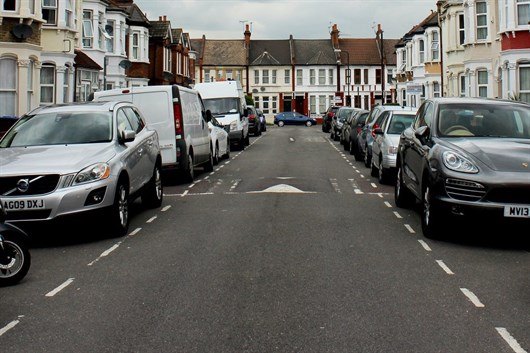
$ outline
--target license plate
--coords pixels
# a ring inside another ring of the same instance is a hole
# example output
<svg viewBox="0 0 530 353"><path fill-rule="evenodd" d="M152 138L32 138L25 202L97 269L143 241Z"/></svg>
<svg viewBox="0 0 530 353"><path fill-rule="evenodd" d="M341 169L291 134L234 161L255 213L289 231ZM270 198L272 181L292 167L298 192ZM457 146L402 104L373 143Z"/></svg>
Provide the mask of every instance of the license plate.
<svg viewBox="0 0 530 353"><path fill-rule="evenodd" d="M43 199L34 199L12 200L6 200L2 200L4 208L7 211L29 210L40 209L45 209L45 203Z"/></svg>
<svg viewBox="0 0 530 353"><path fill-rule="evenodd" d="M530 218L530 206L513 205L509 205L504 207L504 215L505 217L526 218Z"/></svg>

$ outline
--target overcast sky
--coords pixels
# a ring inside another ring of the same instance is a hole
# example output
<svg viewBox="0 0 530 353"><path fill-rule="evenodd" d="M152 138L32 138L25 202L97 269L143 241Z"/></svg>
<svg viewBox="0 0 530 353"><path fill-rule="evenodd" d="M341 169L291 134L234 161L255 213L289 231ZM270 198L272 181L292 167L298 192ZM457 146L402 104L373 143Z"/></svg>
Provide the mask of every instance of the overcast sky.
<svg viewBox="0 0 530 353"><path fill-rule="evenodd" d="M413 27L429 15L431 11L436 9L436 0L135 0L136 4L146 13L151 20L157 20L159 16L167 15L173 28L183 28L184 32L190 33L191 38L200 38L203 34L210 39L243 39L244 21L251 23L252 39L287 39L292 34L295 39L322 39L329 38L330 26L336 22L341 33L341 37L358 38L373 37L377 24L381 23L384 33L384 38L400 38Z"/></svg>

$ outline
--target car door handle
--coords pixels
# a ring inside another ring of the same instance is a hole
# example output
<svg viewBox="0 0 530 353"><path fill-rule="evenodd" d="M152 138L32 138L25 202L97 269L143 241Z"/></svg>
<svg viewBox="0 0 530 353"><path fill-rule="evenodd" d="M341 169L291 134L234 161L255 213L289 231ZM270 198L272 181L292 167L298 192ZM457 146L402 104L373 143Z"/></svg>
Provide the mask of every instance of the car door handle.
<svg viewBox="0 0 530 353"><path fill-rule="evenodd" d="M153 141L151 140L150 139L147 143L149 147L152 147L153 145Z"/></svg>
<svg viewBox="0 0 530 353"><path fill-rule="evenodd" d="M139 148L137 151L139 155L142 155L143 151L144 151L143 148Z"/></svg>

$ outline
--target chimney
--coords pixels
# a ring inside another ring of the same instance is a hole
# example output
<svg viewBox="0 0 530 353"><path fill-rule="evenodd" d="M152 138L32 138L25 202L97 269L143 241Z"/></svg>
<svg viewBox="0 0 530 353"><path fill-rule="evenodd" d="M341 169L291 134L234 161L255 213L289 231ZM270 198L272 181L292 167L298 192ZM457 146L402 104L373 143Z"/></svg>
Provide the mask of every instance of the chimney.
<svg viewBox="0 0 530 353"><path fill-rule="evenodd" d="M245 27L244 37L245 39L245 48L249 48L250 46L250 41L251 35L250 28L249 24L246 24Z"/></svg>
<svg viewBox="0 0 530 353"><path fill-rule="evenodd" d="M159 21L163 21L163 16L159 16Z"/></svg>
<svg viewBox="0 0 530 353"><path fill-rule="evenodd" d="M339 48L339 34L340 32L337 27L337 24L332 25L331 38L333 48Z"/></svg>

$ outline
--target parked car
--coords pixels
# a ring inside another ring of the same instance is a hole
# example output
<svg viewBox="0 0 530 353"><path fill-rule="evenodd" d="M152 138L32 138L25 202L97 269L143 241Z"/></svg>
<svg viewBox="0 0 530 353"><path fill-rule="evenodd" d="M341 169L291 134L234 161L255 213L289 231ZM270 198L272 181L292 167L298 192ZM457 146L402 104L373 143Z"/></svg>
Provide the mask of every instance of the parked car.
<svg viewBox="0 0 530 353"><path fill-rule="evenodd" d="M285 125L305 125L309 127L316 124L316 120L312 118L306 116L297 112L282 112L284 113L279 113L275 115L274 120L274 124L279 125L277 126L282 127Z"/></svg>
<svg viewBox="0 0 530 353"><path fill-rule="evenodd" d="M411 111L399 111L392 110L381 113L381 127L374 129L375 137L372 147L371 172L372 176L377 176L380 183L382 184L392 180L395 175L396 161L397 151L401 133L412 124L415 117L415 113Z"/></svg>
<svg viewBox="0 0 530 353"><path fill-rule="evenodd" d="M255 107L251 105L247 105L247 109L248 125L249 133L251 133L255 136L260 136L262 131L261 120Z"/></svg>
<svg viewBox="0 0 530 353"><path fill-rule="evenodd" d="M331 105L324 114L322 118L322 131L328 133L326 132L330 132L331 128L331 123L333 118L340 107L341 106L337 106Z"/></svg>
<svg viewBox="0 0 530 353"><path fill-rule="evenodd" d="M214 150L214 155L213 160L216 166L219 162L220 158L229 158L230 154L230 145L229 134L226 128L214 118L212 117L208 124L211 139Z"/></svg>
<svg viewBox="0 0 530 353"><path fill-rule="evenodd" d="M444 228L453 225L452 218L480 217L480 221L519 221L529 226L530 220L530 105L521 102L480 99L455 98L427 99L420 108L411 127L405 129L401 136L398 148L395 200L397 207L407 207L417 200L422 203L421 220L423 234L428 237L442 236Z"/></svg>
<svg viewBox="0 0 530 353"><path fill-rule="evenodd" d="M257 113L261 123L261 130L262 132L266 131L266 124L267 126L266 118L262 111L260 109L256 109Z"/></svg>
<svg viewBox="0 0 530 353"><path fill-rule="evenodd" d="M97 224L107 224L115 235L125 235L129 225L129 203L140 195L146 207L160 207L163 197L161 174L162 162L157 133L148 127L138 109L132 103L116 102L96 102L90 103L49 106L38 108L23 116L0 141L0 194L7 213L7 220L23 222L53 220L63 216L96 214L107 220L103 223L99 219Z"/></svg>
<svg viewBox="0 0 530 353"><path fill-rule="evenodd" d="M353 108L349 107L340 107L335 114L332 119L330 133L330 138L335 141L339 141L340 139L340 135L343 125L353 110Z"/></svg>
<svg viewBox="0 0 530 353"><path fill-rule="evenodd" d="M350 132L352 128L352 123L355 119L357 115L361 114L365 110L358 108L353 108L342 127L340 135L340 142L343 146L345 151L349 151L350 145Z"/></svg>
<svg viewBox="0 0 530 353"><path fill-rule="evenodd" d="M384 104L373 107L369 115L366 120L358 139L358 148L364 160L364 163L367 168L370 168L371 164L372 152L372 144L374 140L375 136L374 130L381 126L381 114L385 111L395 110L402 111L417 111L417 109L413 107L408 107L400 106L396 104Z"/></svg>
<svg viewBox="0 0 530 353"><path fill-rule="evenodd" d="M1 116L0 117L0 138L8 131L11 126L15 124L18 119L18 117L9 115L3 115Z"/></svg>
<svg viewBox="0 0 530 353"><path fill-rule="evenodd" d="M144 116L149 127L157 131L162 151L162 166L165 170L176 171L185 182L192 182L194 178L194 167L201 166L207 171L213 171L213 146L211 142L207 124L212 115L205 108L201 98L197 91L176 85L154 86L136 87L95 92L94 96L96 101L124 101L131 102L137 106Z"/></svg>
<svg viewBox="0 0 530 353"><path fill-rule="evenodd" d="M359 136L365 124L365 122L369 114L369 111L364 111L354 117L351 122L349 151L352 156L353 154L356 161L361 161L363 158L359 149L359 144L358 142Z"/></svg>

